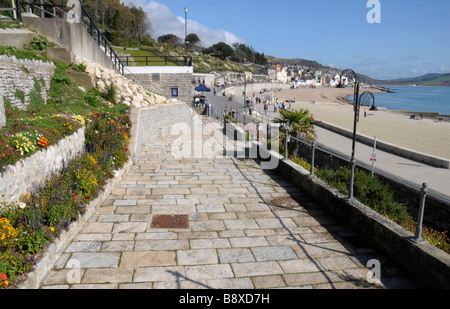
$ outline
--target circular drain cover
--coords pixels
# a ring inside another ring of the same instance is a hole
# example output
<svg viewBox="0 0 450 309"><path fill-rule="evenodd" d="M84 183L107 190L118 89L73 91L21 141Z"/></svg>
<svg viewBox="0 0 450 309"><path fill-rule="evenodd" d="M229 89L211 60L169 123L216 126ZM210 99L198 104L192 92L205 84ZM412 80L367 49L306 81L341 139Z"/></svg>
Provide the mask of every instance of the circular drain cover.
<svg viewBox="0 0 450 309"><path fill-rule="evenodd" d="M293 208L301 206L294 200L290 198L278 198L271 201L271 203L272 205L285 208Z"/></svg>

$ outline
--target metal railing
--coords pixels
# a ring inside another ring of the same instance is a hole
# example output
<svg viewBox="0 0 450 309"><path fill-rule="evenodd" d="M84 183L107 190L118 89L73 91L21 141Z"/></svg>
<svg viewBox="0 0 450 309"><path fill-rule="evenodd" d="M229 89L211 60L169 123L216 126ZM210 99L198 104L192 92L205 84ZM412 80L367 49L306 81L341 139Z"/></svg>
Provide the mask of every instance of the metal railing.
<svg viewBox="0 0 450 309"><path fill-rule="evenodd" d="M0 8L0 11L12 11L14 15L13 19L15 19L22 23L22 12L32 13L43 18L48 18L67 19L67 13L73 8L64 5L68 2L63 0L62 0L60 5L56 5L46 0L38 0L31 2L17 0L13 0L11 8ZM103 34L90 15L84 6L80 2L81 9L80 24L86 29L93 39L97 42L99 46L111 60L119 72L123 75L127 74L135 81L142 84L142 81L137 76L127 69L113 48L112 45ZM162 90L152 84L150 86L158 93L162 94ZM192 58L190 58L188 62L192 65Z"/></svg>
<svg viewBox="0 0 450 309"><path fill-rule="evenodd" d="M103 34L94 21L91 17L89 13L83 5L81 5L81 10L82 14L81 19L82 26L83 24L91 36L98 44L102 48L106 54L111 60L122 75L124 74L124 66L123 64L110 43Z"/></svg>
<svg viewBox="0 0 450 309"><path fill-rule="evenodd" d="M424 183L420 186L410 183L404 180L382 171L374 169L374 167L359 162L355 162L355 166L372 173L372 175L376 175L381 176L395 183L398 183L418 191L420 195L419 202L419 210L415 234L412 240L416 242L420 242L423 241L422 232L423 221L427 196L432 196L446 204L450 204L450 199L435 192L429 190L427 183ZM324 147L319 146L313 141L306 141L300 138L295 137L287 133L280 130L275 130L278 134L278 136L285 136L284 143L284 158L289 159L289 149L287 143L292 140L307 146L310 147L311 151L307 159L310 159L311 167L309 173L311 177L315 177L315 160L317 151L320 151L328 155L339 159L351 165L351 158ZM262 124L266 125L268 129L274 130L270 125L276 117L273 117L259 113L255 117L245 113L243 106L242 108L236 110L231 107L230 111L235 111L232 115L232 119L239 123L242 123L244 126L254 122L258 127ZM270 138L272 132L267 131L268 138ZM256 136L251 139L256 141ZM249 134L254 134L256 133L249 132ZM226 113L228 113L228 109L227 107Z"/></svg>
<svg viewBox="0 0 450 309"><path fill-rule="evenodd" d="M57 5L53 3L46 0L36 0L32 2L16 0L12 0L10 8L0 8L0 11L13 11L13 19L17 20L22 24L22 13L32 13L37 15L43 18L50 17L64 19L66 18L66 10L72 9L71 7L67 7L64 0L61 1L61 5Z"/></svg>
<svg viewBox="0 0 450 309"><path fill-rule="evenodd" d="M119 56L120 60L127 66L192 66L192 56L175 56L157 55L155 56Z"/></svg>
<svg viewBox="0 0 450 309"><path fill-rule="evenodd" d="M22 12L32 13L43 18L53 18L66 20L68 14L73 8L65 5L67 1L62 0L60 6L46 0L38 0L33 2L14 0L15 7L11 8L4 8L1 10L12 11L15 13L13 17L22 23ZM103 34L94 21L84 6L80 3L81 10L80 22L86 29L93 39L97 42L99 46L109 58L120 73L124 75L124 66L110 43Z"/></svg>
<svg viewBox="0 0 450 309"><path fill-rule="evenodd" d="M314 141L310 142L307 142L284 132L278 131L279 135L286 135L285 141L284 156L286 160L288 157L288 149L287 144L290 139L294 140L307 145L311 147L311 163L310 176L315 177L314 171L315 155L316 150L319 150L330 155L338 158L352 165L372 172L372 175L377 174L391 180L402 184L412 188L420 192L420 198L419 211L415 235L413 239L415 242L419 242L423 241L422 234L422 230L426 197L427 195L431 195L447 203L450 203L450 199L444 197L436 193L429 191L427 183L423 183L421 187L412 184L379 170L376 170L371 166L357 162L346 157L338 154L330 150L316 145Z"/></svg>

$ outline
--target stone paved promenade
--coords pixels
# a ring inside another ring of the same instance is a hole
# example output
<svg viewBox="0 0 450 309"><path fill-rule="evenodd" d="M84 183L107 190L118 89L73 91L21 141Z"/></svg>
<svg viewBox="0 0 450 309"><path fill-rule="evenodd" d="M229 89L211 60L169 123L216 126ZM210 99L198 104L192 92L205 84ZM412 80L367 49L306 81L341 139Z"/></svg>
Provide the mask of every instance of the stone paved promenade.
<svg viewBox="0 0 450 309"><path fill-rule="evenodd" d="M72 242L40 288L91 289L103 288L186 289L222 288L232 289L289 288L339 289L350 288L412 288L413 286L395 266L322 210L303 193L271 171L262 171L255 160L224 157L221 148L214 159L178 159L173 157L171 148L174 138L156 140L153 144L143 145L139 161ZM368 283L367 274L373 266L366 263L377 258L381 267L381 284ZM273 206L272 201L281 198L293 198L299 204L287 207ZM205 132L205 138L211 137L211 132Z"/></svg>

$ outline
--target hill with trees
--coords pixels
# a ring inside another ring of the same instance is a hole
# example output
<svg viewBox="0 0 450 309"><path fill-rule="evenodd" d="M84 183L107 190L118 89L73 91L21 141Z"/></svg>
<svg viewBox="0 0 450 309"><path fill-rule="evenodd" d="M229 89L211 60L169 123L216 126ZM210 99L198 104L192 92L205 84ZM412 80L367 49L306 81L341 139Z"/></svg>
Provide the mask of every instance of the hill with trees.
<svg viewBox="0 0 450 309"><path fill-rule="evenodd" d="M112 44L119 47L117 50L129 55L150 56L160 55L185 56L187 47L190 56L193 56L194 68L196 72L229 70L238 72L249 71L256 73L260 71L262 66L267 65L267 60L263 53L258 52L248 45L236 43L231 46L224 42L219 42L208 47L203 47L197 34L191 33L187 35L186 40L170 33L162 35L157 38L152 38L151 20L141 7L136 7L133 3L129 6L121 4L119 0L80 0L90 13L91 16ZM136 52L131 49L139 48L141 52Z"/></svg>
<svg viewBox="0 0 450 309"><path fill-rule="evenodd" d="M431 86L450 87L450 73L443 74L431 73L433 74L428 74L421 76L413 78L408 78L398 79L386 81L387 85L408 85L427 86Z"/></svg>
<svg viewBox="0 0 450 309"><path fill-rule="evenodd" d="M115 45L126 46L131 46L143 44L147 44L152 41L151 34L151 22L148 17L148 15L141 7L137 7L132 4L130 7L122 4L117 0L81 0L81 2L86 8L96 23L103 31L108 40Z"/></svg>

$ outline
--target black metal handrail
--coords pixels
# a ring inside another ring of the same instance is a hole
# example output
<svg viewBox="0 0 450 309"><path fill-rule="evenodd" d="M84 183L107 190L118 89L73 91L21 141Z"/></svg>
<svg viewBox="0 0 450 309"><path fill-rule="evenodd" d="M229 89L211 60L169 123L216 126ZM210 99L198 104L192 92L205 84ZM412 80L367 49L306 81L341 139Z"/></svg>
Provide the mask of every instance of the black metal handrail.
<svg viewBox="0 0 450 309"><path fill-rule="evenodd" d="M119 56L122 62L127 66L192 66L192 56L175 56L157 55L154 56Z"/></svg>
<svg viewBox="0 0 450 309"><path fill-rule="evenodd" d="M22 11L28 12L32 12L32 8L35 9L40 10L40 14L42 18L49 16L57 18L65 18L65 9L72 9L64 5L64 0L62 0L62 5L56 5L46 0L42 0L38 3L34 2L30 2L17 0L13 0L15 7L1 8L0 7L0 11L12 11L18 15L14 17L22 23ZM53 12L46 10L48 7L53 8ZM57 14L60 13L60 16ZM59 10L59 12L56 11Z"/></svg>
<svg viewBox="0 0 450 309"><path fill-rule="evenodd" d="M91 36L93 38L96 40L99 46L104 48L104 52L108 55L116 67L123 76L124 72L124 66L123 64L110 43L102 33L84 6L81 3L82 16L81 20L83 21L87 19L88 24L81 23L84 25Z"/></svg>
<svg viewBox="0 0 450 309"><path fill-rule="evenodd" d="M124 66L110 43L103 34L94 21L84 6L80 2L81 10L81 24L86 28L88 32L101 48L103 48L105 53L111 60L120 73L124 75ZM17 14L17 18L22 24L22 6L24 6L26 11L31 12L31 9L39 10L42 17L49 16L60 19L65 19L68 11L69 11L73 8L65 6L65 1L63 0L60 5L56 5L45 0L40 0L40 3L29 2L25 1L15 0L16 8L14 9L9 8L4 10L13 11L15 10ZM48 11L44 8L49 8L47 7L53 8L53 12ZM56 13L57 8L61 12L61 17Z"/></svg>

